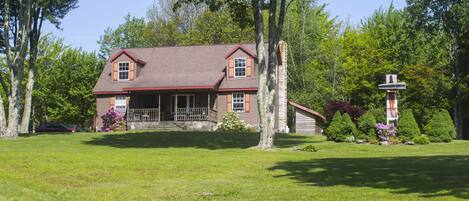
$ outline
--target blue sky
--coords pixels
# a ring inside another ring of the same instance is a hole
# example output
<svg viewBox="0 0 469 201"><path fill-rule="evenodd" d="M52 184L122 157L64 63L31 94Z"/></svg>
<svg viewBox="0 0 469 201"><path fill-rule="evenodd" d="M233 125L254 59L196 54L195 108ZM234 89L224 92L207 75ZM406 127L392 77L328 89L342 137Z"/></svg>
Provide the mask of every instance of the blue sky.
<svg viewBox="0 0 469 201"><path fill-rule="evenodd" d="M144 17L146 13L147 8L152 4L153 0L79 0L79 8L71 11L62 22L60 31L49 24L44 24L44 33L51 32L58 37L64 38L66 43L75 47L81 47L85 50L89 51L98 50L100 46L96 43L107 27L115 27L123 22L123 17L129 13L134 16ZM358 25L361 19L372 14L377 9L381 7L387 8L392 1L397 9L405 6L405 0L319 0L319 2L327 4L326 10L330 12L332 16L336 16L340 19L354 25Z"/></svg>

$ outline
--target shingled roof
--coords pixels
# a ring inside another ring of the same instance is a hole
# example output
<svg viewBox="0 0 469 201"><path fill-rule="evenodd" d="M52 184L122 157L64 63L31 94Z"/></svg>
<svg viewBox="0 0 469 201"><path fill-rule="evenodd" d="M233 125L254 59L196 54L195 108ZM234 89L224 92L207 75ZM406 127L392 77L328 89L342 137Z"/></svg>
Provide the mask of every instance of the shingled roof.
<svg viewBox="0 0 469 201"><path fill-rule="evenodd" d="M217 45L195 46L144 48L121 49L111 56L104 69L96 85L93 90L94 94L105 93L116 93L129 91L150 90L168 90L199 89L216 90L219 88L227 89L239 87L246 88L257 88L258 84L256 80L246 80L236 84L224 79L226 62L225 56L231 53L234 49L239 48L250 55L255 56L255 44L231 44L229 45ZM111 80L112 68L111 61L123 54L125 54L139 63L144 64L137 78L133 81L121 81L117 82Z"/></svg>

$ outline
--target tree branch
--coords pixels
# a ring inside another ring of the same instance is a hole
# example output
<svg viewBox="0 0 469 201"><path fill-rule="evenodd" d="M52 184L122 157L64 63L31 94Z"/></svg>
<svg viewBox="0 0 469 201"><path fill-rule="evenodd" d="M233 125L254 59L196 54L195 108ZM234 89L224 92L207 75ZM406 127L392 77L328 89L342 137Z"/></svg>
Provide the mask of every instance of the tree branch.
<svg viewBox="0 0 469 201"><path fill-rule="evenodd" d="M4 0L4 12L3 10L4 16L3 14L4 22L4 33L3 31L4 36L4 40L5 50L7 64L9 67L10 60L10 56L11 52L10 49L10 45L9 26L9 16L10 18L9 0Z"/></svg>

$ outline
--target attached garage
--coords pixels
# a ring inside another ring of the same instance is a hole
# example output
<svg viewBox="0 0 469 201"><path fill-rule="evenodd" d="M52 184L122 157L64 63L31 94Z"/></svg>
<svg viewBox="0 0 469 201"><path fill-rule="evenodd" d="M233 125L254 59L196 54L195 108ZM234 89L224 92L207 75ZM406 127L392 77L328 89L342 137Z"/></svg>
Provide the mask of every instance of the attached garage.
<svg viewBox="0 0 469 201"><path fill-rule="evenodd" d="M304 134L321 135L322 133L322 126L324 122L326 119L324 116L317 112L309 108L289 100L289 104L294 107L294 118L293 120L296 134L297 133Z"/></svg>

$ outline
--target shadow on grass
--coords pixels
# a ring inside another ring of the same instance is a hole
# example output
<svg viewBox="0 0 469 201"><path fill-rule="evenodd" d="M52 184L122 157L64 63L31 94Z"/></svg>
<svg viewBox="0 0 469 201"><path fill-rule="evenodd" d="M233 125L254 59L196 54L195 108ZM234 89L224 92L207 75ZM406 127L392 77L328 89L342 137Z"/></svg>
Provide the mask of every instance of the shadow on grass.
<svg viewBox="0 0 469 201"><path fill-rule="evenodd" d="M181 147L190 147L210 149L241 148L247 148L256 146L259 140L259 133L231 133L209 132L142 132L140 133L110 134L102 135L89 141L85 142L86 144L116 147L121 148L158 148ZM275 145L280 148L290 147L308 142L310 141L310 138L306 136L296 135L290 135L278 134L276 136Z"/></svg>
<svg viewBox="0 0 469 201"><path fill-rule="evenodd" d="M404 157L382 158L330 158L296 162L291 161L279 163L270 170L285 170L287 173L279 177L288 177L306 185L319 186L328 186L343 185L353 187L366 187L382 189L390 189L392 193L399 194L408 194L415 193L422 197L454 196L460 198L469 199L469 156L428 156L426 157Z"/></svg>

